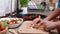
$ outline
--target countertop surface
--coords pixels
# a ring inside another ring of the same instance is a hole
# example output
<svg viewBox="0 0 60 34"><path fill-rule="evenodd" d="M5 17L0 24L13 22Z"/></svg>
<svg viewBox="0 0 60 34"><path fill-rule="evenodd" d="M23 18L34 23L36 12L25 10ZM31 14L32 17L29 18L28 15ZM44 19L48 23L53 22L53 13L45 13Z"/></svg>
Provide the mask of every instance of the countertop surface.
<svg viewBox="0 0 60 34"><path fill-rule="evenodd" d="M53 11L45 11L41 12L37 11L39 12L28 12L28 14L38 14L47 15L47 16Z"/></svg>
<svg viewBox="0 0 60 34"><path fill-rule="evenodd" d="M32 10L28 9L26 14L40 14L48 16L51 12L54 12L52 11L47 11L36 9L38 10L34 9L36 10ZM22 14L22 12L19 13ZM24 11L23 13L25 13Z"/></svg>
<svg viewBox="0 0 60 34"><path fill-rule="evenodd" d="M36 12L32 11L34 12L30 11L32 12L28 11L27 14L40 14L48 16L50 14L51 14L52 11L49 11L39 12L40 11ZM22 14L21 12L20 14Z"/></svg>
<svg viewBox="0 0 60 34"><path fill-rule="evenodd" d="M17 34L19 33L17 32L19 28L21 27L19 26L18 28L14 29L12 29L18 33ZM56 32L52 32L49 34L58 34ZM7 34L11 34L13 33L7 32ZM20 24L23 25L23 24L24 23Z"/></svg>

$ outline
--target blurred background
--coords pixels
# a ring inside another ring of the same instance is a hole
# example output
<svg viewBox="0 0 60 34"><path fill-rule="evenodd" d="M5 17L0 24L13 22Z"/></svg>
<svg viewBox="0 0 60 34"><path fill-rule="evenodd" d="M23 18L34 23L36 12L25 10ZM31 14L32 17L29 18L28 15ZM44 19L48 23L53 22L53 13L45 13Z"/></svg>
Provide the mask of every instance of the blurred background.
<svg viewBox="0 0 60 34"><path fill-rule="evenodd" d="M6 17L20 17L20 15L25 14L40 14L48 16L46 15L48 15L57 8L58 2L58 0L0 0L1 4L0 5L0 16L1 18Z"/></svg>
<svg viewBox="0 0 60 34"><path fill-rule="evenodd" d="M58 4L58 0L0 0L0 18L17 18L15 17L19 18L23 18L25 22L27 20L32 20L36 18L40 18L40 15L42 19L46 17L47 16L56 9ZM56 32L54 29L53 33L54 31L55 33L52 34L55 34Z"/></svg>

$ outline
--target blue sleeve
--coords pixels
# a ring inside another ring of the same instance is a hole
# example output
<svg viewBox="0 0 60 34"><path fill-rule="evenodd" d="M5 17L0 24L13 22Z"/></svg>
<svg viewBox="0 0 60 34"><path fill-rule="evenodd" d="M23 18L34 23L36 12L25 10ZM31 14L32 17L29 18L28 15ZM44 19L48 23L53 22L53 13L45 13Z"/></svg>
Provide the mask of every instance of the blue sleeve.
<svg viewBox="0 0 60 34"><path fill-rule="evenodd" d="M58 8L60 8L60 0L58 0Z"/></svg>

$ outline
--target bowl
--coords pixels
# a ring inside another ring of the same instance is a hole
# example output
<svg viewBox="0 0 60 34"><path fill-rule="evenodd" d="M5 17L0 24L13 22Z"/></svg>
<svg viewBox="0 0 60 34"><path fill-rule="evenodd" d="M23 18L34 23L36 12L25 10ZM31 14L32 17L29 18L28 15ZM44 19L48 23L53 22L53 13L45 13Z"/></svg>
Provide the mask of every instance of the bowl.
<svg viewBox="0 0 60 34"><path fill-rule="evenodd" d="M16 28L20 25L21 25L23 21L23 19L22 18L18 18L22 20L22 21L19 22L21 23L15 24L8 24L8 28ZM15 18L1 18L0 20L10 20Z"/></svg>
<svg viewBox="0 0 60 34"><path fill-rule="evenodd" d="M7 27L2 31L0 31L0 34L6 34L8 30L8 27Z"/></svg>
<svg viewBox="0 0 60 34"><path fill-rule="evenodd" d="M24 18L24 21L28 20L31 21L29 20L34 20L35 18L35 15L41 16L42 19L46 18L46 15L38 14L24 14L24 16L22 17L28 16L26 18L28 17L28 19L26 19ZM30 17L34 16L32 19L29 19L29 16L32 16Z"/></svg>
<svg viewBox="0 0 60 34"><path fill-rule="evenodd" d="M9 23L8 28L16 28L22 24L23 20L21 17L22 22L21 20L20 23L16 24L10 24Z"/></svg>

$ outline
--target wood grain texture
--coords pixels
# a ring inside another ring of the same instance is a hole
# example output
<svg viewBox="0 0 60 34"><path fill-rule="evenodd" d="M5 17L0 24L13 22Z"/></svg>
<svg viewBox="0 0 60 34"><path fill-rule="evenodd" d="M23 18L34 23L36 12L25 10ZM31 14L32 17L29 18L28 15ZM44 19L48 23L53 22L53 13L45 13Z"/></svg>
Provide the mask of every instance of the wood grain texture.
<svg viewBox="0 0 60 34"><path fill-rule="evenodd" d="M39 30L32 28L32 26L33 22L31 21L25 21L21 26L18 31L19 33L20 34L48 34L50 33L40 30Z"/></svg>

